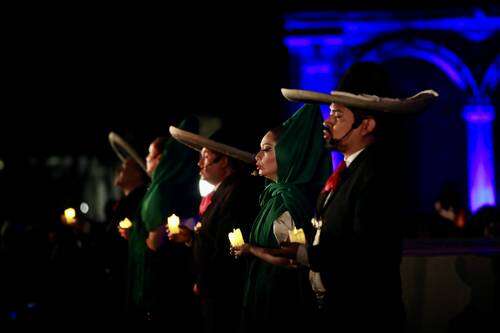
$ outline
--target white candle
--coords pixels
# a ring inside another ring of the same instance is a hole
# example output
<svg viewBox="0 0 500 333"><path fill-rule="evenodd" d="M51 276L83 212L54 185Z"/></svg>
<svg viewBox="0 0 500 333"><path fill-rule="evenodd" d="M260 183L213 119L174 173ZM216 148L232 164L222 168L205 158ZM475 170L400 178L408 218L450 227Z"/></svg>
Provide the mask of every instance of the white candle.
<svg viewBox="0 0 500 333"><path fill-rule="evenodd" d="M75 209L71 208L69 208L64 211L64 216L67 224L72 224L76 222L76 213Z"/></svg>
<svg viewBox="0 0 500 333"><path fill-rule="evenodd" d="M294 228L293 230L289 230L289 238L291 243L295 243L304 244L306 243L305 236L304 232L302 228L298 229Z"/></svg>
<svg viewBox="0 0 500 333"><path fill-rule="evenodd" d="M167 220L168 227L171 234L176 234L180 232L179 226L180 224L180 220L178 216L174 214L172 214Z"/></svg>
<svg viewBox="0 0 500 333"><path fill-rule="evenodd" d="M239 247L245 244L240 228L237 229L233 229L233 232L230 232L228 235L230 242L232 247Z"/></svg>
<svg viewBox="0 0 500 333"><path fill-rule="evenodd" d="M131 227L132 226L132 222L127 218L126 218L119 223L119 227L122 229L127 229Z"/></svg>

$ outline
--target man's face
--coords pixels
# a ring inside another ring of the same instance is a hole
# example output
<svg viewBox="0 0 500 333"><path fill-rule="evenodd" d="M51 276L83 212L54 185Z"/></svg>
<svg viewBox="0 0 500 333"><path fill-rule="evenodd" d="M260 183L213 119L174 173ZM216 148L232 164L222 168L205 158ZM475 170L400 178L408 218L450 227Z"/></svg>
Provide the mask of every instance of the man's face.
<svg viewBox="0 0 500 333"><path fill-rule="evenodd" d="M151 176L157 167L162 157L162 151L160 151L156 142L155 140L154 142L150 144L149 149L149 153L146 158L146 165L147 173Z"/></svg>
<svg viewBox="0 0 500 333"><path fill-rule="evenodd" d="M202 148L199 160L198 165L200 169L200 177L213 185L217 185L222 179L224 172L224 168L223 163L221 163L223 156L212 151L206 148Z"/></svg>
<svg viewBox="0 0 500 333"><path fill-rule="evenodd" d="M354 115L350 109L340 104L332 103L330 106L330 115L324 122L323 137L328 148L343 151L348 143L350 134L346 134L351 130L355 120Z"/></svg>
<svg viewBox="0 0 500 333"><path fill-rule="evenodd" d="M125 189L129 187L132 187L137 184L142 182L142 171L137 163L133 159L129 158L121 165L116 176L115 181L115 186L122 188L120 189Z"/></svg>

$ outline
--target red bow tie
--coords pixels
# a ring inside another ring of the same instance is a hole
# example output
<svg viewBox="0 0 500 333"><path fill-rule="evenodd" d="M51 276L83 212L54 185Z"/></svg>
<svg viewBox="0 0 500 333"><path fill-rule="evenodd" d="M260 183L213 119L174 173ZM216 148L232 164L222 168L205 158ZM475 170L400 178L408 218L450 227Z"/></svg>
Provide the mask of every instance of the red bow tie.
<svg viewBox="0 0 500 333"><path fill-rule="evenodd" d="M205 212L210 204L211 204L213 195L214 195L215 190L209 193L209 194L202 198L202 199L199 206L199 216L202 216Z"/></svg>
<svg viewBox="0 0 500 333"><path fill-rule="evenodd" d="M335 191L338 187L340 183L341 175L342 171L346 170L346 165L345 161L342 161L337 167L330 177L329 177L322 190L322 192L326 192Z"/></svg>

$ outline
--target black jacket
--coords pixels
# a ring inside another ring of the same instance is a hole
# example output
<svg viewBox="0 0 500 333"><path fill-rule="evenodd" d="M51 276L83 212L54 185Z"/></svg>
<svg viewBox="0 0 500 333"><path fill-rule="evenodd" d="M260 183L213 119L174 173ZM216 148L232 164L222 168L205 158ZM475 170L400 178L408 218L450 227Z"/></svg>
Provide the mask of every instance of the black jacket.
<svg viewBox="0 0 500 333"><path fill-rule="evenodd" d="M258 196L260 189L256 177L241 175L231 175L222 182L212 197L212 201L203 215L201 221L202 226L195 235L193 249L194 258L197 281L202 298L235 300L239 304L243 286L245 267L244 260L236 259L230 255L230 243L227 235L236 228L240 228L247 243L252 224L258 212Z"/></svg>
<svg viewBox="0 0 500 333"><path fill-rule="evenodd" d="M308 255L311 269L320 273L322 281L327 291L326 300L327 308L338 318L355 325L369 324L372 329L379 324L387 328L387 324L393 324L402 320L404 311L402 306L400 272L402 234L398 211L400 206L399 199L400 193L398 189L402 184L397 171L397 162L378 145L374 144L365 149L342 174L339 188L327 199L327 193L320 194L317 206L318 217L323 221L319 245L308 247Z"/></svg>

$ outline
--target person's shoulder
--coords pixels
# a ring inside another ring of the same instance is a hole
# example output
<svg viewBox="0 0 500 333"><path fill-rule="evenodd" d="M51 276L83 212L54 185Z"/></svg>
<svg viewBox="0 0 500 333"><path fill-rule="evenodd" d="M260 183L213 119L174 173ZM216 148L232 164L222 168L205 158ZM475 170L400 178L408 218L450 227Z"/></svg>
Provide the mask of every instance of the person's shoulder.
<svg viewBox="0 0 500 333"><path fill-rule="evenodd" d="M288 210L286 210L279 216L278 216L277 220L278 222L287 223L294 220L293 219L292 216Z"/></svg>
<svg viewBox="0 0 500 333"><path fill-rule="evenodd" d="M377 144L373 144L365 148L365 149L352 163L347 172L356 179L365 183L371 183L380 179L386 178L388 176L392 174L391 170L394 166L390 152L387 148Z"/></svg>

